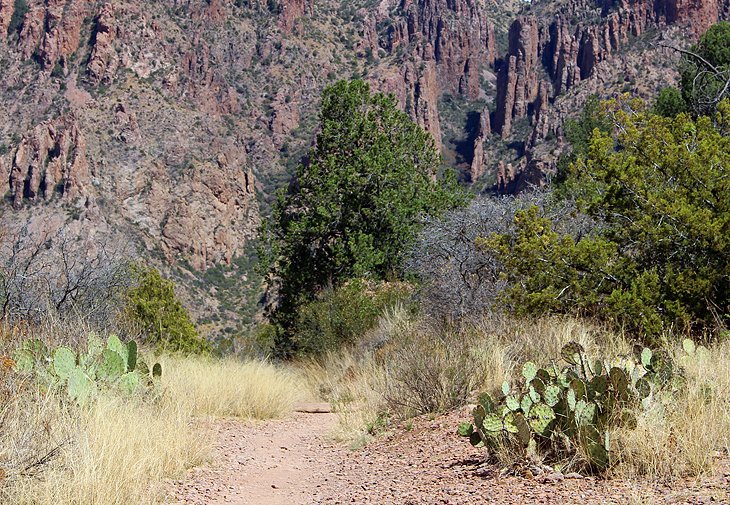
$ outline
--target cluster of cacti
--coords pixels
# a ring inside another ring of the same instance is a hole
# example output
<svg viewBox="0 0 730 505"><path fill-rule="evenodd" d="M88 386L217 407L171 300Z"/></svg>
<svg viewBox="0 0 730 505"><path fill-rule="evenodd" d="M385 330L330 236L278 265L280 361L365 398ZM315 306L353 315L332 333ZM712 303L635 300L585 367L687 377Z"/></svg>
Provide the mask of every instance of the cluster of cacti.
<svg viewBox="0 0 730 505"><path fill-rule="evenodd" d="M654 393L666 390L668 384L676 388L681 377L667 353L639 349L636 358L625 358L622 366L610 366L599 360L591 362L580 344L572 342L562 348L561 355L568 365L560 369L555 363L542 369L532 362L525 363L522 369L523 384L516 388L505 382L500 393L494 395L482 394L473 412L473 424L461 424L459 434L470 437L471 443L495 449L499 446L534 454L538 452L556 460L581 452L593 470L604 470L610 465L611 455L609 429L618 426L636 427L635 410Z"/></svg>
<svg viewBox="0 0 730 505"><path fill-rule="evenodd" d="M126 345L115 335L110 336L105 344L94 334L89 334L86 352L78 353L66 346L60 346L51 352L41 340L28 340L13 354L17 370L33 373L38 383L46 387L60 387L66 390L71 399L80 403L86 403L97 391L105 389L116 389L126 394L131 394L154 386L162 373L161 365L157 363L150 369L138 354L137 343L131 339Z"/></svg>

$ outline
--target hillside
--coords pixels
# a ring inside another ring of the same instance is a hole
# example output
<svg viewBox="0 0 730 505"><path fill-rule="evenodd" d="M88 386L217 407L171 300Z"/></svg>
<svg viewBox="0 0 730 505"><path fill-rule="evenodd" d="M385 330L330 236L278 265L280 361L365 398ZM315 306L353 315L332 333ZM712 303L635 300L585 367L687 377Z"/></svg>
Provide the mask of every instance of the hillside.
<svg viewBox="0 0 730 505"><path fill-rule="evenodd" d="M677 77L665 68L677 55L654 44L660 36L683 46L716 21L730 16L728 0L640 0L497 2L489 0L350 1L312 0L183 0L103 2L92 0L0 0L0 49L3 77L0 87L0 191L6 196L0 210L6 240L18 234L43 235L59 228L78 241L80 251L122 241L138 255L164 267L187 288L185 298L201 322L231 334L253 317L259 285L251 267L252 241L277 189L286 184L292 169L311 146L321 88L339 78L364 77L380 90L394 93L403 109L437 140L447 164L478 190L518 191L550 174L562 146L562 121L578 110L588 95L630 91L647 97Z"/></svg>

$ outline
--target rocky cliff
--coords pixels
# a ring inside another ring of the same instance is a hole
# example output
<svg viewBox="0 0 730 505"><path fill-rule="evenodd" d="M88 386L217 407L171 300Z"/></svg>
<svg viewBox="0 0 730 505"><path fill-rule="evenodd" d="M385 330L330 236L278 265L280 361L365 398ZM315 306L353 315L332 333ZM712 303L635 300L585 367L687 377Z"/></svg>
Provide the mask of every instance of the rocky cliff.
<svg viewBox="0 0 730 505"><path fill-rule="evenodd" d="M0 190L6 197L0 210L3 228L19 227L32 216L53 216L52 227L72 226L80 237L102 228L123 234L138 251L185 282L200 315L235 319L236 306L251 302L256 286L250 269L251 241L276 188L286 183L291 170L312 144L320 89L339 78L364 77L377 89L394 93L403 109L436 138L447 163L462 171L464 180L489 189L512 192L542 181L560 147L561 125L589 94L630 86L631 90L651 95L665 75L654 71L673 57L650 45L658 34L691 39L716 20L728 16L730 0L536 0L532 2L479 0L165 0L0 0ZM241 279L242 288L222 301L220 277Z"/></svg>
<svg viewBox="0 0 730 505"><path fill-rule="evenodd" d="M673 39L681 46L698 37L712 25L730 15L730 3L726 0L646 0L560 1L534 0L528 9L514 21L509 31L509 48L499 66L493 127L505 139L514 138L514 124L528 117L532 133L518 132L525 142L526 152L511 175L509 170L499 170L498 187L501 191L514 191L544 180L543 174L551 171L552 155L542 159L533 155L547 137L561 137L563 120L574 112L588 92L605 96L618 91L629 91L650 96L662 85L671 84L676 77L671 69L677 55L655 44L661 38Z"/></svg>

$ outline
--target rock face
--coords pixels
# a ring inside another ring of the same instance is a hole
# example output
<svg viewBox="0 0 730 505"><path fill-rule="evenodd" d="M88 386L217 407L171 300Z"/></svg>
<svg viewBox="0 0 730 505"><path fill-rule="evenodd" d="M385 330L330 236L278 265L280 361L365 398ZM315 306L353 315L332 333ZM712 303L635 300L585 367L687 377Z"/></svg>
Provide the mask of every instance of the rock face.
<svg viewBox="0 0 730 505"><path fill-rule="evenodd" d="M378 89L395 94L406 111L425 129L430 132L440 148L442 133L437 104L444 93L456 94L473 100L482 96L481 79L484 71L492 67L497 53L494 25L487 17L484 3L478 0L427 0L407 1L395 7L386 8L384 12L367 17L364 26L365 47L372 54L394 55L404 52L408 57L399 66L372 80ZM394 17L397 22L388 21L388 27L377 36L377 26Z"/></svg>
<svg viewBox="0 0 730 505"><path fill-rule="evenodd" d="M462 94L474 99L480 95L480 71L486 66L492 67L496 56L496 43L493 24L488 20L482 3L477 0L422 0L412 1L406 0L402 5L403 18L397 23L392 24L385 34L385 43L382 47L390 53L411 45L416 45L420 58L425 61L435 61L439 84L442 91Z"/></svg>
<svg viewBox="0 0 730 505"><path fill-rule="evenodd" d="M117 31L116 20L114 16L114 8L112 3L104 4L96 18L92 43L93 47L87 67L87 72L90 82L95 85L102 83L109 83L113 78L118 67L118 56L113 45L117 35Z"/></svg>
<svg viewBox="0 0 730 505"><path fill-rule="evenodd" d="M51 122L43 122L22 138L14 153L6 191L9 191L14 207L19 210L25 201L34 202L40 200L48 201L56 197L72 200L78 197L86 196L89 183L89 170L86 158L86 142L74 117L70 116Z"/></svg>
<svg viewBox="0 0 730 505"><path fill-rule="evenodd" d="M159 240L168 261L173 262L179 258L190 258L194 268L202 270L220 263L230 264L234 257L249 240L254 238L259 221L258 208L255 204L255 189L253 175L250 170L242 170L240 163L230 167L226 156L221 154L216 163L195 164L178 180L174 180L161 165L153 167L152 177L142 176L137 179L138 184L149 187L138 187L138 192L127 201L127 209L133 209L129 215L132 219L150 217L148 232Z"/></svg>
<svg viewBox="0 0 730 505"><path fill-rule="evenodd" d="M537 158L533 149L551 134L561 136L562 119L572 114L561 103L565 94L583 94L578 87L604 93L610 78L619 73L629 82L648 61L640 56L635 56L634 68L627 68L628 59L621 54L643 37L650 37L653 30L682 29L694 38L730 13L728 0L623 0L596 2L578 0L557 2L533 0L531 14L520 16L513 23L509 32L509 48L503 60L499 63L494 128L505 139L513 138L516 122L528 117L532 132L526 136L527 156L513 168L503 167L498 170L498 190L519 190L533 184L544 184L544 173L552 170L551 160ZM523 129L517 134L525 135Z"/></svg>
<svg viewBox="0 0 730 505"><path fill-rule="evenodd" d="M615 2L606 1L596 9L581 2L564 2L550 19L533 15L521 16L513 23L509 33L509 50L499 71L495 128L505 139L511 135L513 122L526 116L537 103L540 87L552 90L549 100L568 91L582 81L594 76L597 65L629 45L632 39L640 37L651 28L662 28L670 23L680 25L699 35L723 17L721 2L730 5L727 0L620 0ZM537 0L532 4L538 7L548 0ZM539 99L544 106L544 95Z"/></svg>

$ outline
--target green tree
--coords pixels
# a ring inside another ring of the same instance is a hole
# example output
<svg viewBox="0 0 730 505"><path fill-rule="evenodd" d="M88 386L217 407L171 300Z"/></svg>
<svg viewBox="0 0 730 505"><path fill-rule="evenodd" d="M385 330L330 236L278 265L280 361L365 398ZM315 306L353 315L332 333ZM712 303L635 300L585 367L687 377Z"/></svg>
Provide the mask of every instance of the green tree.
<svg viewBox="0 0 730 505"><path fill-rule="evenodd" d="M144 332L150 342L166 350L189 353L199 353L211 351L208 343L200 337L187 311L175 295L173 282L164 278L157 269L150 267L136 267L131 268L135 279L135 285L128 290L125 310L128 318Z"/></svg>
<svg viewBox="0 0 730 505"><path fill-rule="evenodd" d="M680 66L682 94L689 108L697 115L710 115L715 112L717 104L724 99L730 97L730 23L723 21L712 26L688 52L684 52Z"/></svg>
<svg viewBox="0 0 730 505"><path fill-rule="evenodd" d="M673 117L679 114L687 111L687 105L680 90L672 86L668 86L661 89L659 94L656 99L653 109L654 113L666 117Z"/></svg>
<svg viewBox="0 0 730 505"><path fill-rule="evenodd" d="M730 308L730 137L722 132L730 132L730 101L720 102L715 118L701 116L695 120L685 114L667 118L649 112L641 102L620 100L607 101L603 115L613 126L613 134L594 129L588 155L571 166L567 186L581 209L598 223L592 232L578 237L562 236L554 231L557 224L534 209L517 213L514 232L482 238L481 245L503 258L508 285L503 294L508 307L520 313L561 312L587 312L615 322L651 340L669 328L696 329L713 325L723 318L727 325Z"/></svg>
<svg viewBox="0 0 730 505"><path fill-rule="evenodd" d="M610 124L605 116L600 113L600 101L597 95L591 95L587 100L578 118L574 119L567 119L564 126L565 137L571 147L570 151L560 157L557 163L557 174L554 181L557 185L562 185L566 180L569 170L570 165L574 163L581 157L585 157L588 153L590 145L590 140L594 130L597 129L604 132L610 131Z"/></svg>
<svg viewBox="0 0 730 505"><path fill-rule="evenodd" d="M295 177L288 192L281 192L274 206L272 219L263 234L270 248L270 273L279 283L279 303L270 318L280 329L276 349L283 354L290 353L297 308L328 286L336 287L349 278L383 279L396 273L400 266L401 254L415 237L421 216L437 214L464 202L466 197L457 187L453 176L442 181L435 180L440 160L432 138L398 109L394 96L371 92L367 83L357 80L351 82L341 81L324 90L319 118L320 130L308 161L297 167Z"/></svg>

